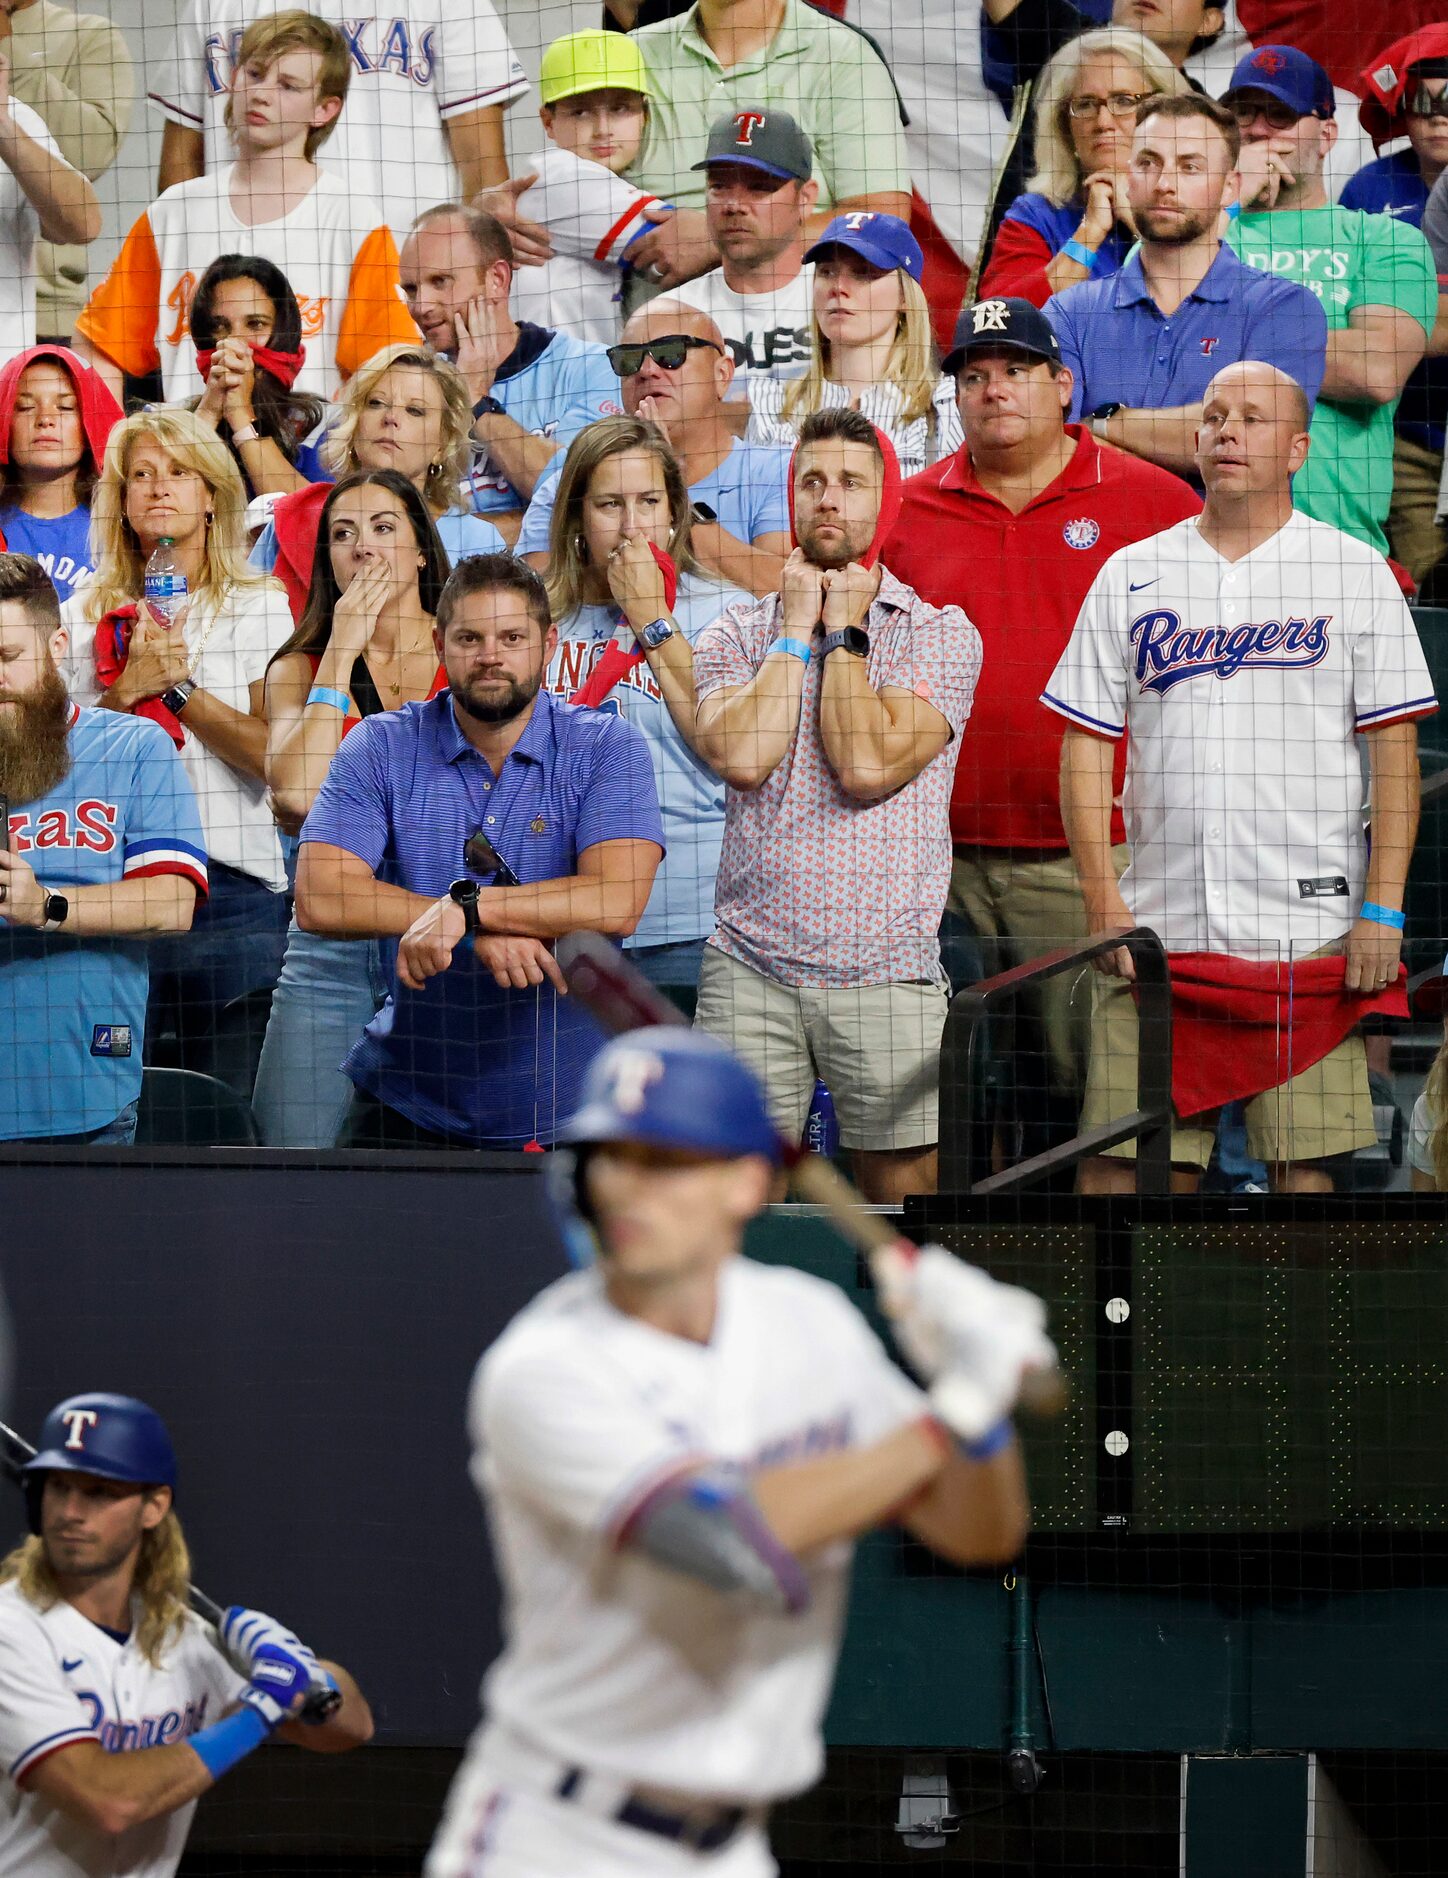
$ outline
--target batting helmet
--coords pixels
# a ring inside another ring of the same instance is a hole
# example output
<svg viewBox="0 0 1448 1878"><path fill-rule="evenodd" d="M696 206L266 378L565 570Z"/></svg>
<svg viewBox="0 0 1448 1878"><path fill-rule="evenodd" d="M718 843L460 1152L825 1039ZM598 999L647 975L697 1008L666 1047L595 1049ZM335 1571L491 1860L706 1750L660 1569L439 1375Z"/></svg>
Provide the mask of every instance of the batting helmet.
<svg viewBox="0 0 1448 1878"><path fill-rule="evenodd" d="M38 1532L40 1499L45 1475L54 1471L78 1472L143 1486L163 1485L175 1491L178 1465L170 1436L158 1413L136 1398L108 1393L74 1395L58 1404L45 1419L37 1452L23 1469L31 1529Z"/></svg>
<svg viewBox="0 0 1448 1878"><path fill-rule="evenodd" d="M704 1032L678 1027L638 1029L615 1038L593 1060L585 1079L580 1106L560 1132L560 1142L583 1146L609 1141L628 1141L728 1158L757 1154L779 1164L780 1140L757 1078L722 1042Z"/></svg>

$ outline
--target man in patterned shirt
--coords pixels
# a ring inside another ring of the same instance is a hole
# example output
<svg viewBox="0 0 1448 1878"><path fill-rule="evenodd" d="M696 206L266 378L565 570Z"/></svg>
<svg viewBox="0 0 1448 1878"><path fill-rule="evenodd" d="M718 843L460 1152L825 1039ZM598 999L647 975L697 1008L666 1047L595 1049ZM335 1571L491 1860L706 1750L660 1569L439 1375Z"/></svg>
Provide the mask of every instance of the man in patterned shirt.
<svg viewBox="0 0 1448 1878"><path fill-rule="evenodd" d="M948 1000L937 935L950 878L949 800L958 738L968 717L981 659L979 636L959 608L929 606L877 562L900 505L900 475L889 443L857 412L837 408L807 418L790 468L795 543L776 595L729 607L695 644L696 749L728 784L725 833L716 891L716 927L701 971L697 1023L728 1041L762 1076L781 1126L793 1137L803 1128L817 1076L830 1086L857 1181L869 1199L888 1203L935 1186L939 1044Z"/></svg>

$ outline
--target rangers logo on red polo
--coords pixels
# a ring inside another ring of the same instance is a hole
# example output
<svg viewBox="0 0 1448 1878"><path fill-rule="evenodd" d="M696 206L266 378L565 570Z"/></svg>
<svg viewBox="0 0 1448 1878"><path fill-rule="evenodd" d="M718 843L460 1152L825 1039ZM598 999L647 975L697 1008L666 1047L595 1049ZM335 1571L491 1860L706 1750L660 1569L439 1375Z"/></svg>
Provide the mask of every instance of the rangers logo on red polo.
<svg viewBox="0 0 1448 1878"><path fill-rule="evenodd" d="M1062 531L1063 538L1067 546L1076 550L1088 550L1096 544L1100 537L1101 529L1094 518L1084 517L1068 520L1064 525Z"/></svg>

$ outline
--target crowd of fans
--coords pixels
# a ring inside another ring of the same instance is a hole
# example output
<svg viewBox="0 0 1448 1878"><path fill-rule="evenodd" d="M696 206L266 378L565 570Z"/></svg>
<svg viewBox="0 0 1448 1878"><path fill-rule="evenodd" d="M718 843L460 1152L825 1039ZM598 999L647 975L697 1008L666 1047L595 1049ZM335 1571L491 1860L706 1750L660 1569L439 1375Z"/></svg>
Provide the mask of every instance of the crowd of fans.
<svg viewBox="0 0 1448 1878"><path fill-rule="evenodd" d="M137 74L116 29L50 0L6 0L0 34L0 1140L115 1144L135 1138L143 1065L203 1073L231 1089L267 1145L549 1147L601 1039L560 975L553 944L580 928L612 934L684 1011L755 1064L790 1135L831 1117L865 1193L887 1203L935 1185L940 1045L951 983L1140 922L1167 946L1178 1006L1175 1161L1189 1184L1247 1102L1247 1147L1280 1187L1320 1190L1374 1133L1363 1016L1406 1017L1400 957L1418 810L1417 734L1443 654L1407 610L1448 583L1448 27L1404 13L1330 36L1310 1L1245 0L1237 18L1198 0L993 0L950 10L859 0L622 0L543 51L535 154L509 176L502 118L528 87L490 0L423 4L404 18L188 0L165 67L139 75L165 122L158 193L98 279L85 258L102 225L95 187L129 126ZM1130 954L1049 980L991 1042L1000 1081L1039 1089L1066 1131L1132 1110ZM1448 1185L1448 1070L1437 1070L1413 1120L1416 1178ZM1129 1143L1083 1164L1087 1191L1130 1182Z"/></svg>

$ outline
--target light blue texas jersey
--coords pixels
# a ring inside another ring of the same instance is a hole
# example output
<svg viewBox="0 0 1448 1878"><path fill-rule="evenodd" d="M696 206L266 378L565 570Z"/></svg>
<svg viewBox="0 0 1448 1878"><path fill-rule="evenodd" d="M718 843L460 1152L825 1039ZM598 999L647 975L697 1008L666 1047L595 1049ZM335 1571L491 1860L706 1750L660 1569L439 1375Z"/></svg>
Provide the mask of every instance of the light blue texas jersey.
<svg viewBox="0 0 1448 1878"><path fill-rule="evenodd" d="M540 344L545 329L519 321L520 340L514 356L528 361L495 380L492 391L509 417L527 432L556 441L563 450L586 425L602 417L622 414L621 387L602 346L559 331ZM488 459L477 464L469 481L475 510L483 514L526 507L526 501Z"/></svg>
<svg viewBox="0 0 1448 1878"><path fill-rule="evenodd" d="M714 931L714 891L724 824L724 785L691 753L674 724L647 662L642 662L614 687L600 708L626 717L643 735L652 758L667 848L640 924L627 945L646 946L700 939ZM617 630L621 614L614 606L596 605L578 608L558 623L559 643L545 680L549 689L567 699L584 683ZM686 574L681 576L673 619L690 643L731 604L753 598L730 585Z"/></svg>
<svg viewBox="0 0 1448 1878"><path fill-rule="evenodd" d="M0 1140L89 1132L109 1122L139 1094L148 985L147 946L142 939L76 938L11 927L0 918ZM167 733L149 719L72 706L71 772L59 786L30 804L9 808L9 843L52 891L163 874L179 874L206 891L206 856L197 802L177 752Z"/></svg>

